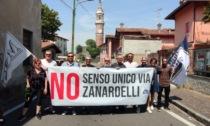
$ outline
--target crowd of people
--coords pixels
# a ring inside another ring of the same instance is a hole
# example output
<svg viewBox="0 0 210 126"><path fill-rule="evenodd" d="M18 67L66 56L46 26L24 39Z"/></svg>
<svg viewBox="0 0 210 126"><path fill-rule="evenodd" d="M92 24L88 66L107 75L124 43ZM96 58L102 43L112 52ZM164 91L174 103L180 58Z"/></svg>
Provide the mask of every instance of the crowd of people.
<svg viewBox="0 0 210 126"><path fill-rule="evenodd" d="M126 68L139 68L150 67L154 68L154 74L152 80L150 93L147 100L146 105L146 111L151 114L154 109L153 103L154 105L155 91L158 95L157 102L157 110L160 111L160 109L164 107L164 109L170 110L169 105L170 83L170 77L173 72L172 68L167 64L167 58L162 58L162 65L160 66L157 65L158 61L154 58L151 58L149 64L145 57L141 57L141 63L139 66L137 62L133 61L134 57L134 53L128 53L124 58L122 54L118 54L116 58L116 62L112 64L109 58L105 58L102 66L98 67L97 65L97 69L104 68L113 68L117 69ZM57 62L52 59L53 54L51 50L47 50L45 53L45 58L43 59L34 58L33 63L33 68L27 73L26 80L26 88L30 95L26 95L25 102L23 110L18 119L18 121L22 121L26 118L26 114L34 96L36 96L36 115L35 117L39 120L41 120L41 112L42 100L43 96L48 96L44 99L47 99L49 105L48 109L53 113L56 112L53 107L51 102L49 86L49 83L46 76L48 71L48 67L53 66L57 66ZM74 53L71 52L67 54L67 60L61 64L61 66L70 67L96 67L91 64L91 57L85 57L85 64L80 66L77 62L74 61ZM72 115L76 115L75 106L64 106L63 109L62 115L66 115L71 109ZM111 112L114 113L117 107L119 110L124 111L127 106L111 106ZM84 112L89 113L93 111L87 106L82 107ZM163 106L161 100L163 89L165 92L165 103ZM140 105L133 105L137 113L140 113L141 109ZM159 79L158 77L159 74Z"/></svg>

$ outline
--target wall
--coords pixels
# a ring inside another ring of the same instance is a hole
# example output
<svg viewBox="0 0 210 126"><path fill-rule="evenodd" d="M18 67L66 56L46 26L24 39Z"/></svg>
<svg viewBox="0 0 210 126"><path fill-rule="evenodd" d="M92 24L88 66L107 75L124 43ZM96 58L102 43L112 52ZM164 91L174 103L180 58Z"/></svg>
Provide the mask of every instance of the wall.
<svg viewBox="0 0 210 126"><path fill-rule="evenodd" d="M184 83L184 86L187 88L191 89L204 93L208 95L210 95L210 86L209 81L210 83L210 78L206 77L203 77L195 75L188 75Z"/></svg>
<svg viewBox="0 0 210 126"><path fill-rule="evenodd" d="M162 46L162 41L160 40L135 40L123 39L123 47L122 51L123 53L121 54L126 55L128 53L133 53L134 55L134 61L138 62L139 63L141 58L146 56L145 54L147 50L149 52L148 55L151 53L156 53L159 49L160 51L162 47L161 44Z"/></svg>
<svg viewBox="0 0 210 126"><path fill-rule="evenodd" d="M0 72L2 69L2 63L4 50L6 39L6 34L8 31L14 35L22 44L23 40L23 29L25 29L32 32L32 39L31 52L35 55L40 58L42 57L41 44L41 1L39 0L11 0L1 0L0 9L0 20L1 18L0 25L0 45L1 43L0 50ZM8 83L8 87L10 85L16 85L25 82L24 76L25 76L23 68L21 64L13 73L12 78ZM14 74L17 73L19 74Z"/></svg>
<svg viewBox="0 0 210 126"><path fill-rule="evenodd" d="M55 42L58 47L61 51L61 53L56 54L56 58L57 60L57 56L66 56L67 46L67 40L56 36L55 38Z"/></svg>

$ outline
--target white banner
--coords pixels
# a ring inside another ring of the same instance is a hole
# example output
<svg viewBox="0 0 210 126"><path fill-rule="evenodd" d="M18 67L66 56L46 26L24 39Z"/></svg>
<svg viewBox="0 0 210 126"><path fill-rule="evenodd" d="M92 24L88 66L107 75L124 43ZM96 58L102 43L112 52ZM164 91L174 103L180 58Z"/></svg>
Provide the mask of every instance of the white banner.
<svg viewBox="0 0 210 126"><path fill-rule="evenodd" d="M3 65L2 70L2 74L1 78L4 82L5 85L9 80L14 69L18 67L27 57L31 55L31 52L26 49L12 34L8 32L6 38L5 50L4 55Z"/></svg>
<svg viewBox="0 0 210 126"><path fill-rule="evenodd" d="M48 67L48 77L50 84L51 96L52 104L55 106L84 106L89 105L87 106L108 105L130 105L145 104L147 100L148 95L150 91L150 87L154 70L153 68L126 68L118 70L113 68L103 68L99 69L93 68L88 68L66 67Z"/></svg>

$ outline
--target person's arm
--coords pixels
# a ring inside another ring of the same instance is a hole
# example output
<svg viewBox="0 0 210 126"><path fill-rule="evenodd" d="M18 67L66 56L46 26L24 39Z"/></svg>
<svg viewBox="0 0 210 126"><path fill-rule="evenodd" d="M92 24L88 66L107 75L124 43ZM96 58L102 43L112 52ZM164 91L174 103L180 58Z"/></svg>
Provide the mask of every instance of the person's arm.
<svg viewBox="0 0 210 126"><path fill-rule="evenodd" d="M159 66L157 69L157 74L161 74L161 70Z"/></svg>
<svg viewBox="0 0 210 126"><path fill-rule="evenodd" d="M30 88L29 77L28 75L26 78L26 88Z"/></svg>
<svg viewBox="0 0 210 126"><path fill-rule="evenodd" d="M47 85L48 87L47 81L47 77L45 77L45 83L44 94L47 94Z"/></svg>
<svg viewBox="0 0 210 126"><path fill-rule="evenodd" d="M30 88L30 84L29 79L31 75L29 74L31 73L30 70L27 74L26 79L26 88Z"/></svg>

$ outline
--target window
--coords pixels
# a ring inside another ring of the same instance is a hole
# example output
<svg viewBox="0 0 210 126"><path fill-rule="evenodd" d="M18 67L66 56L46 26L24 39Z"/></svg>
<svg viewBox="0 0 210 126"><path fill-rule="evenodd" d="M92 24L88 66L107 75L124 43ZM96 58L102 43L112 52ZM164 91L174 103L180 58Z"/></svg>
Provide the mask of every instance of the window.
<svg viewBox="0 0 210 126"><path fill-rule="evenodd" d="M30 51L32 51L32 47L31 49L32 45L32 32L27 30L23 29L23 45ZM32 63L32 56L28 57L28 58L24 60L23 64L26 65L28 65Z"/></svg>

